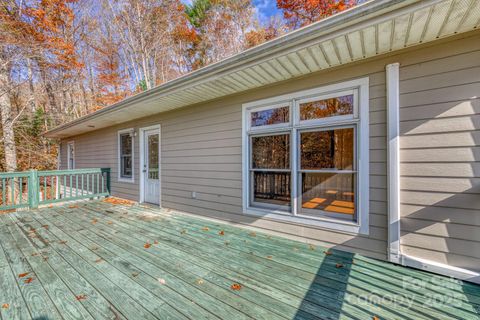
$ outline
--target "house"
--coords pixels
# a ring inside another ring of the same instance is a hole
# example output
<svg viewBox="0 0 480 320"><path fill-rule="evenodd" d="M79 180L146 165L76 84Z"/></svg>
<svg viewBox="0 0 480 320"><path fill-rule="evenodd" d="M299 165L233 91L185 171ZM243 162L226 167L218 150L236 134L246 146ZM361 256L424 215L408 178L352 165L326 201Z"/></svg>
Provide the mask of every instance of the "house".
<svg viewBox="0 0 480 320"><path fill-rule="evenodd" d="M196 71L49 131L46 136L60 140L60 169L110 167L112 172L111 192L115 196L263 229L297 239L312 241L372 257L480 283L480 30L480 2L476 0L380 0L368 2Z"/></svg>

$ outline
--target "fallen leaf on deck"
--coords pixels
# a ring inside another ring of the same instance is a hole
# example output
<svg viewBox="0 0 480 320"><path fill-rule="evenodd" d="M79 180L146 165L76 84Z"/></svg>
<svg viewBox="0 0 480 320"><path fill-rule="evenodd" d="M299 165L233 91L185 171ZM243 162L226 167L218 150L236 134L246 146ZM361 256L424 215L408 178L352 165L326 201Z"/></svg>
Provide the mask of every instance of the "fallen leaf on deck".
<svg viewBox="0 0 480 320"><path fill-rule="evenodd" d="M36 229L32 227L30 228L30 232L36 232Z"/></svg>
<svg viewBox="0 0 480 320"><path fill-rule="evenodd" d="M140 274L138 272L134 272L130 275L132 275L132 277L136 277Z"/></svg>
<svg viewBox="0 0 480 320"><path fill-rule="evenodd" d="M225 241L225 245L229 246L228 245L231 243L229 241Z"/></svg>
<svg viewBox="0 0 480 320"><path fill-rule="evenodd" d="M25 278L24 283L26 283L27 284L32 282L34 280L32 279L34 278L30 277L26 279Z"/></svg>
<svg viewBox="0 0 480 320"><path fill-rule="evenodd" d="M68 242L66 240L63 240L59 241L59 244L65 244Z"/></svg>
<svg viewBox="0 0 480 320"><path fill-rule="evenodd" d="M32 253L31 256L36 256L40 254L36 252L34 253Z"/></svg>
<svg viewBox="0 0 480 320"><path fill-rule="evenodd" d="M225 234L223 230L222 229L219 233L219 235L224 236Z"/></svg>
<svg viewBox="0 0 480 320"><path fill-rule="evenodd" d="M144 245L144 249L145 248L147 249L151 247L151 244L148 242L147 241Z"/></svg>
<svg viewBox="0 0 480 320"><path fill-rule="evenodd" d="M2 303L2 309L8 309L9 308L9 304L8 303L4 303L3 305Z"/></svg>
<svg viewBox="0 0 480 320"><path fill-rule="evenodd" d="M268 259L270 259L274 258L270 255L265 257Z"/></svg>
<svg viewBox="0 0 480 320"><path fill-rule="evenodd" d="M105 261L101 258L100 258L96 260L95 259L95 263L99 263Z"/></svg>
<svg viewBox="0 0 480 320"><path fill-rule="evenodd" d="M87 296L86 294L81 294L83 295L77 295L76 297L77 301L86 300Z"/></svg>
<svg viewBox="0 0 480 320"><path fill-rule="evenodd" d="M114 223L112 221L108 221L107 224L112 225Z"/></svg>
<svg viewBox="0 0 480 320"><path fill-rule="evenodd" d="M232 284L230 288L235 291L237 291L241 290L242 286L240 284L236 283L235 283L233 284Z"/></svg>
<svg viewBox="0 0 480 320"><path fill-rule="evenodd" d="M158 245L159 243L158 239L157 241L156 239L154 242L155 245Z"/></svg>
<svg viewBox="0 0 480 320"><path fill-rule="evenodd" d="M333 254L332 253L331 251L330 251L324 251L324 254L328 256Z"/></svg>
<svg viewBox="0 0 480 320"><path fill-rule="evenodd" d="M311 250L315 250L315 246L311 244L309 244L309 249Z"/></svg>
<svg viewBox="0 0 480 320"><path fill-rule="evenodd" d="M181 234L186 234L187 232L184 228L182 231L181 229Z"/></svg>
<svg viewBox="0 0 480 320"><path fill-rule="evenodd" d="M46 256L42 257L45 262L49 259L47 258L49 257Z"/></svg>
<svg viewBox="0 0 480 320"><path fill-rule="evenodd" d="M256 237L256 232L250 232L249 235L253 237Z"/></svg>
<svg viewBox="0 0 480 320"><path fill-rule="evenodd" d="M165 279L161 278L158 278L158 282L163 285L167 284L166 283Z"/></svg>
<svg viewBox="0 0 480 320"><path fill-rule="evenodd" d="M42 225L43 228L48 229L49 227L49 225Z"/></svg>
<svg viewBox="0 0 480 320"><path fill-rule="evenodd" d="M204 283L204 280L202 279L197 279L196 282L196 284L200 285Z"/></svg>
<svg viewBox="0 0 480 320"><path fill-rule="evenodd" d="M98 220L94 218L91 222L92 224L96 224L98 221Z"/></svg>
<svg viewBox="0 0 480 320"><path fill-rule="evenodd" d="M209 231L209 228L207 227L203 227L202 230L205 231Z"/></svg>
<svg viewBox="0 0 480 320"><path fill-rule="evenodd" d="M98 246L94 246L89 249L93 251L100 249L99 248Z"/></svg>
<svg viewBox="0 0 480 320"><path fill-rule="evenodd" d="M109 203L115 205L130 205L130 206L134 204L135 202L128 200L118 198L114 197L110 197L103 199L102 202Z"/></svg>
<svg viewBox="0 0 480 320"><path fill-rule="evenodd" d="M17 276L20 278L22 278L28 275L30 273L28 272L24 273L22 273Z"/></svg>
<svg viewBox="0 0 480 320"><path fill-rule="evenodd" d="M342 268L345 266L341 263L338 263L334 266L337 268Z"/></svg>
<svg viewBox="0 0 480 320"><path fill-rule="evenodd" d="M377 316L373 316L372 319L373 320L379 320L381 319Z"/></svg>
<svg viewBox="0 0 480 320"><path fill-rule="evenodd" d="M79 208L79 206L77 205L69 205L68 209L69 208L71 208L71 209L75 208Z"/></svg>

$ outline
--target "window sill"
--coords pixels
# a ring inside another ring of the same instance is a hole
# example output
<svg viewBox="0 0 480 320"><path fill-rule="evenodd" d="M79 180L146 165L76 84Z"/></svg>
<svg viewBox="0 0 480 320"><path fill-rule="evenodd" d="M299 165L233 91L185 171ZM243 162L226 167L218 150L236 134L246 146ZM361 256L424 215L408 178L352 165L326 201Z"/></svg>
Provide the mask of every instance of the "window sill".
<svg viewBox="0 0 480 320"><path fill-rule="evenodd" d="M244 209L244 214L254 216L268 218L273 220L286 222L300 224L307 226L311 226L318 227L335 231L352 234L358 234L369 235L368 226L360 226L359 224L351 222L345 222L328 219L316 218L312 218L301 216L292 216L289 212L275 211L270 210L266 209L256 208L249 208Z"/></svg>
<svg viewBox="0 0 480 320"><path fill-rule="evenodd" d="M120 178L119 179L118 177L117 182L122 183L133 183L131 184L135 183L134 179Z"/></svg>

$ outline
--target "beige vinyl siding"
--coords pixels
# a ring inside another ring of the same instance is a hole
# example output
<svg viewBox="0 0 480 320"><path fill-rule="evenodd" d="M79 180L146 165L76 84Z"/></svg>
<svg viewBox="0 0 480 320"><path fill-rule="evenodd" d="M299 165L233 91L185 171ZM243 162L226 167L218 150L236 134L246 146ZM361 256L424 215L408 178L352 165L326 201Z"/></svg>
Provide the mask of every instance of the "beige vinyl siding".
<svg viewBox="0 0 480 320"><path fill-rule="evenodd" d="M400 82L401 180L401 249L405 254L480 272L480 90L480 38L476 36L472 38L452 43L451 48L442 52L444 56L417 64L402 65L400 69ZM457 52L463 48L463 52Z"/></svg>
<svg viewBox="0 0 480 320"><path fill-rule="evenodd" d="M360 253L382 259L386 258L387 235L386 122L385 64L399 61L402 65L402 77L404 70L420 68L426 74L436 74L436 68L425 69L424 64L434 63L448 57L473 51L472 39L458 38L453 42L439 41L438 45L425 45L415 50L409 49L399 54L385 56L317 73L271 86L172 111L67 139L65 141L75 140L77 148L77 168L105 166L112 168L112 189L114 195L133 200L139 200L139 145L138 128L161 123L162 207L170 208L256 227L295 238ZM369 236L348 234L299 224L275 221L270 219L242 215L242 186L241 123L242 103L366 76L370 78L370 232ZM135 141L135 183L117 182L117 130L134 127L137 134ZM424 105L427 97L402 95L402 101L408 101L409 106ZM426 203L410 207L410 212L418 207L431 208ZM418 109L418 113L428 117L428 109ZM192 200L191 191L196 191L197 198ZM464 211L459 219L469 219ZM470 147L475 143L471 141L463 147ZM447 65L454 70L455 66ZM415 170L414 166L407 170ZM403 163L402 175L405 170Z"/></svg>

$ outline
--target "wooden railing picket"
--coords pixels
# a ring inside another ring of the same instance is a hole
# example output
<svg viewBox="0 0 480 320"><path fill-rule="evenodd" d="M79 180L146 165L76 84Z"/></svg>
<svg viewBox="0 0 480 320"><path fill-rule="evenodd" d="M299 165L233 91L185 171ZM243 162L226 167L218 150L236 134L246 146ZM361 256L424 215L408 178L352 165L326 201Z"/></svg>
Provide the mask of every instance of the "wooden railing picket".
<svg viewBox="0 0 480 320"><path fill-rule="evenodd" d="M0 173L1 185L1 197L0 210L7 210L21 208L28 208L35 209L40 205L91 198L105 197L110 195L110 168L95 168L93 169L82 169L66 170L44 171L31 170L27 172L18 172ZM26 192L28 196L26 198L22 195ZM85 185L85 176L87 177Z"/></svg>

